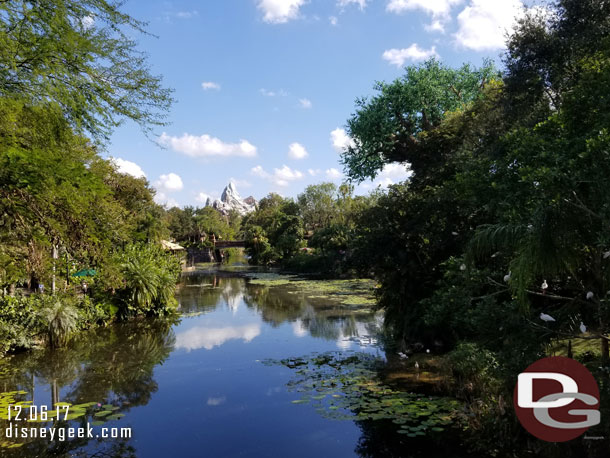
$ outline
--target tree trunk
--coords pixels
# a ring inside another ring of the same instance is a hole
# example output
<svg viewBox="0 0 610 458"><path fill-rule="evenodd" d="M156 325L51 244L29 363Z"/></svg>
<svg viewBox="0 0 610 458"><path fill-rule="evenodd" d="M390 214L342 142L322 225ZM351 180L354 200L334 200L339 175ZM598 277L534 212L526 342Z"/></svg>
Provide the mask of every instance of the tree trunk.
<svg viewBox="0 0 610 458"><path fill-rule="evenodd" d="M602 361L606 366L610 360L610 354L608 341L605 337L601 337L601 347Z"/></svg>

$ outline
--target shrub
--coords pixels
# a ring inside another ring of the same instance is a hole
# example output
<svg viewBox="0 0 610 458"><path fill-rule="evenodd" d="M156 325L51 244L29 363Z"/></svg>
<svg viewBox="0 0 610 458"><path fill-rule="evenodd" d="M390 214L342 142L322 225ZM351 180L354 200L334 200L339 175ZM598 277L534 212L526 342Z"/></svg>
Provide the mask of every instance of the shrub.
<svg viewBox="0 0 610 458"><path fill-rule="evenodd" d="M495 354L488 350L474 343L467 342L463 342L458 344L456 348L445 356L445 365L451 372L457 386L457 390L468 397L486 394L493 395L499 386L499 382L494 371L498 368L498 363Z"/></svg>
<svg viewBox="0 0 610 458"><path fill-rule="evenodd" d="M173 256L164 252L156 246L143 245L130 245L117 255L117 261L124 285L117 292L117 296L122 303L122 315L159 315L166 314L177 305L174 295L176 282L180 272L180 265L178 260Z"/></svg>
<svg viewBox="0 0 610 458"><path fill-rule="evenodd" d="M69 301L56 298L54 302L42 309L41 314L46 323L48 339L51 347L56 348L62 347L66 345L72 333L78 329L79 319L79 314L77 309Z"/></svg>

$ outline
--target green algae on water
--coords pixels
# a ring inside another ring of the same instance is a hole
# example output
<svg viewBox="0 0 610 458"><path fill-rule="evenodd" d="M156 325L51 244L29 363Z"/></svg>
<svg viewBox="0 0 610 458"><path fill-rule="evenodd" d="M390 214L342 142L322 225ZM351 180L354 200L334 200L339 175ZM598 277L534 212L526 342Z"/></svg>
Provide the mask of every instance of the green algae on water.
<svg viewBox="0 0 610 458"><path fill-rule="evenodd" d="M275 273L252 273L245 275L250 279L249 284L271 287L284 287L289 288L288 292L291 294L302 294L313 299L327 299L343 306L368 307L374 306L376 302L374 297L375 281L367 279L327 280L309 280L293 275L282 275Z"/></svg>
<svg viewBox="0 0 610 458"><path fill-rule="evenodd" d="M423 436L438 433L456 421L460 403L452 398L430 396L396 390L385 384L378 378L377 371L383 363L381 359L368 354L351 352L330 352L306 357L262 361L267 365L282 365L295 371L295 376L287 385L289 391L300 393L300 398L291 402L295 404L307 404L313 406L323 417L340 420L367 421L385 421L399 433L411 437Z"/></svg>

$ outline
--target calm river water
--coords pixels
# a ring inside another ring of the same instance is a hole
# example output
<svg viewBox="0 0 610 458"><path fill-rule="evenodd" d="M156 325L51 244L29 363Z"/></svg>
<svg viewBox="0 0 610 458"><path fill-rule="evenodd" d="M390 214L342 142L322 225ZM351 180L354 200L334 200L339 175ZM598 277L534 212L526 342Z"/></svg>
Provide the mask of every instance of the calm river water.
<svg viewBox="0 0 610 458"><path fill-rule="evenodd" d="M10 363L0 367L0 391L24 390L22 397L40 405L61 401L74 404L91 402L111 406L112 413L125 415L102 426L131 427L132 437L124 440L75 438L61 442L45 439L31 440L19 449L0 448L0 456L209 457L263 457L442 456L461 456L457 450L437 442L411 447L394 432L377 431L354 421L341 421L325 418L309 405L294 404L300 394L286 388L295 372L282 365L264 364L260 361L306 355L317 352L354 350L385 357L375 341L381 318L372 313L355 313L326 300L282 288L248 284L247 279L208 274L188 275L177 292L183 316L173 324L156 321L143 321L114 326L85 333L64 350L34 352L13 357ZM77 427L83 419L71 422Z"/></svg>

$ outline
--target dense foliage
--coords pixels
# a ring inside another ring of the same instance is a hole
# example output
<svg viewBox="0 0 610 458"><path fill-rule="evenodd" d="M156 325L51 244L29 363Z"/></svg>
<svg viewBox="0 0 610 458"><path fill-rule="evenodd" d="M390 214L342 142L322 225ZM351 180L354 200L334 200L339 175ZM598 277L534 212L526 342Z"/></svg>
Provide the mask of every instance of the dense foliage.
<svg viewBox="0 0 610 458"><path fill-rule="evenodd" d="M377 97L358 101L357 110L347 125L355 143L342 156L350 176L357 180L374 176L386 162L409 162L413 175L409 181L392 187L359 217L359 226L365 230L354 249L368 259L379 283L379 306L385 309L388 328L400 345L407 349L420 342L432 348L454 349L449 359L455 375L481 396L492 400L474 414L479 428L510 428L511 420L503 416L500 399L510 396L517 374L530 363L567 341L599 344L590 347L606 367L609 363L610 302L610 182L610 129L610 28L608 2L598 1L561 0L544 14L538 11L524 17L509 40L504 73L498 74L490 68L449 70L434 61L407 69L405 77L390 84L379 84ZM466 78L465 97L455 100L456 84L446 82ZM510 449L509 433L504 444L483 443L481 449ZM429 111L431 99L437 111Z"/></svg>
<svg viewBox="0 0 610 458"><path fill-rule="evenodd" d="M191 206L187 206L183 208L174 207L168 210L165 216L166 223L170 231L171 237L185 247L192 246L199 246L212 247L215 241L222 240L226 241L233 240L240 234L241 222L241 216L234 210L225 215L210 206L199 208L195 208Z"/></svg>
<svg viewBox="0 0 610 458"><path fill-rule="evenodd" d="M357 219L364 209L369 208L376 199L376 193L366 197L353 195L353 188L346 184L338 187L331 182L308 186L296 199L285 198L273 193L261 200L256 211L246 216L242 224L242 229L247 246L246 251L253 264L279 264L289 270L327 275L340 275L367 270L367 264L353 256L351 248L357 244Z"/></svg>
<svg viewBox="0 0 610 458"><path fill-rule="evenodd" d="M134 36L144 32L145 24L120 11L120 3L103 0L39 0L0 1L0 97L21 98L30 106L51 102L60 109L65 119L80 133L87 132L97 139L107 138L113 129L125 118L138 123L146 132L156 125L162 125L165 113L172 101L171 91L162 87L161 78L150 73L145 53L138 50Z"/></svg>
<svg viewBox="0 0 610 458"><path fill-rule="evenodd" d="M1 2L0 7L0 212L0 338L3 344L0 352L28 347L45 337L53 347L64 345L73 332L110 319L116 315L161 314L172 308L178 262L156 246L169 235L164 216L165 210L153 202L154 191L146 181L119 172L113 162L102 158L99 153L100 143L123 118L138 122L145 130L162 122L163 114L171 101L168 90L161 87L159 78L149 74L144 56L137 49L131 35L134 30L144 32L142 23L121 12L116 4L95 0L88 1L52 0L39 2Z"/></svg>

